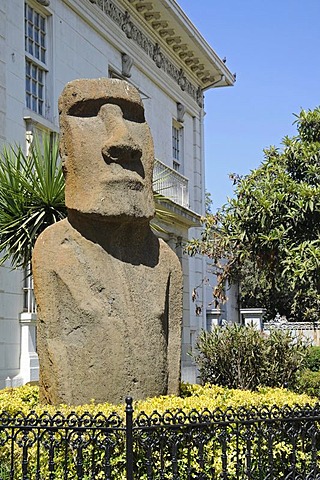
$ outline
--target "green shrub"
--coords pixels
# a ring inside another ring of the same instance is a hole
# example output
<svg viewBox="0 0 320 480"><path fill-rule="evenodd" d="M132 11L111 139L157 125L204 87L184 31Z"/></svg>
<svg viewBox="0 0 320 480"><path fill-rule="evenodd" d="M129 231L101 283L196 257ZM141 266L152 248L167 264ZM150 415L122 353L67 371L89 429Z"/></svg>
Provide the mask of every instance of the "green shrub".
<svg viewBox="0 0 320 480"><path fill-rule="evenodd" d="M314 372L316 372L320 371L320 347L318 346L310 346L307 352L307 354L305 360L305 365L306 369L308 369Z"/></svg>
<svg viewBox="0 0 320 480"><path fill-rule="evenodd" d="M249 327L242 327L236 325L223 328L216 327L211 333L204 331L198 336L197 347L200 353L194 356L199 368L201 381L232 388L249 389L253 389L262 384L262 377L265 360L264 358L265 354L263 347L263 337L256 329Z"/></svg>
<svg viewBox="0 0 320 480"><path fill-rule="evenodd" d="M320 371L314 371L307 369L302 372L302 373L297 384L296 389L299 392L315 397L320 398Z"/></svg>
<svg viewBox="0 0 320 480"><path fill-rule="evenodd" d="M274 330L270 332L269 336L264 336L264 341L266 357L263 385L274 387L286 386L292 388L295 386L304 367L305 360L309 347L305 340L298 337L292 337L292 334L288 331Z"/></svg>
<svg viewBox="0 0 320 480"><path fill-rule="evenodd" d="M302 368L307 349L307 345L300 339L294 338L286 331L274 330L269 335L265 335L252 327L245 327L237 325L233 325L223 328L217 327L211 333L203 331L198 337L197 346L198 353L194 357L199 368L200 376L202 382L235 388L255 390L260 386L281 387L286 386L290 387L296 384L300 372Z"/></svg>

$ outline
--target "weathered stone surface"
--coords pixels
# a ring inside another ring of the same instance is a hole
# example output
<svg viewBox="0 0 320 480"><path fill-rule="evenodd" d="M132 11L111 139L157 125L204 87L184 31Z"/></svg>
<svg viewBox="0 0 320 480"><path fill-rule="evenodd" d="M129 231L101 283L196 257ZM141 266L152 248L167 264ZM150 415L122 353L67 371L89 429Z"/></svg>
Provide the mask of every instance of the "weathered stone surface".
<svg viewBox="0 0 320 480"><path fill-rule="evenodd" d="M144 119L143 107L137 91L125 82L106 79L74 81L67 85L60 98L61 151L66 179L66 202L68 209L68 218L48 228L39 238L34 249L33 264L36 297L38 305L38 350L40 362L40 391L42 400L49 403L83 404L94 398L98 402L120 402L128 395L138 398L178 392L180 375L181 326L182 310L182 280L180 263L172 250L152 233L148 222L154 213L152 190L153 146L150 131Z"/></svg>
<svg viewBox="0 0 320 480"><path fill-rule="evenodd" d="M96 214L108 217L108 222L113 219L117 222L124 221L126 217L151 219L154 214L154 205L152 191L152 177L154 157L152 136L144 117L144 109L137 90L125 81L105 79L98 80L78 80L68 83L59 99L61 138L60 148L66 174L66 207L88 214Z"/></svg>

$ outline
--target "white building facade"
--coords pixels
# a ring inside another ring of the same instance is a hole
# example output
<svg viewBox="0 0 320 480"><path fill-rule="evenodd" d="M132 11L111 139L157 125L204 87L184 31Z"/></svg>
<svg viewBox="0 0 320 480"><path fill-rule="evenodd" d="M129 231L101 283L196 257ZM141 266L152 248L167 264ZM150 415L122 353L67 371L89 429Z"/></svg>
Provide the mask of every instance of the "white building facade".
<svg viewBox="0 0 320 480"><path fill-rule="evenodd" d="M165 206L174 216L174 220L165 226L164 238L177 253L182 263L184 275L184 303L182 365L182 380L196 382L196 370L188 353L192 350L198 330L206 327L206 308L196 309L191 297L193 288L201 283L206 274L206 261L201 258L189 258L183 252L183 245L196 231L200 216L204 214L204 181L203 94L206 89L219 86L231 86L235 79L225 65L206 42L174 0L0 0L0 147L6 144L18 144L24 147L37 131L59 132L57 102L60 93L67 82L77 78L113 77L126 79L140 90L155 146L155 189L169 198ZM36 315L32 297L31 279L25 277L24 272L11 270L9 265L0 268L0 388L9 385L17 385L38 379L38 367L36 351ZM206 298L198 298L199 304L206 305Z"/></svg>

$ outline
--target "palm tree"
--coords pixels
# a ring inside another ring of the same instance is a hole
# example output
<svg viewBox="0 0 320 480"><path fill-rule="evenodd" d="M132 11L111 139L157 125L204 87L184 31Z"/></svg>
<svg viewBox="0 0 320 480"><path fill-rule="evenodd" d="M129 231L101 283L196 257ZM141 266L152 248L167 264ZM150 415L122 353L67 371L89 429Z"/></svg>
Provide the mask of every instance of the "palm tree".
<svg viewBox="0 0 320 480"><path fill-rule="evenodd" d="M64 198L64 180L59 159L57 135L44 134L39 138L35 138L30 147L27 155L23 153L21 147L15 146L5 147L0 155L0 251L2 255L0 266L9 259L13 268L21 267L26 268L30 263L34 244L40 233L49 225L63 219L66 215L66 210Z"/></svg>

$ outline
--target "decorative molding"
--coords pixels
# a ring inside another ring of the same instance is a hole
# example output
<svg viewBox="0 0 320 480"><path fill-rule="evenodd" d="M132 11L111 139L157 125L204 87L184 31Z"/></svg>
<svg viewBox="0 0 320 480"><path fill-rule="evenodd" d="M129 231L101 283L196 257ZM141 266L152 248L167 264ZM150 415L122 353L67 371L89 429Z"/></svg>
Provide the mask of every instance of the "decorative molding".
<svg viewBox="0 0 320 480"><path fill-rule="evenodd" d="M124 12L114 4L112 0L88 0L102 10L102 12L118 25L128 38L138 45L154 62L158 68L162 70L166 73L178 84L180 88L191 96L197 103L199 107L203 107L203 92L201 88L194 85L188 79L183 69L175 66L161 50L159 44L154 42L146 35L133 23L129 14L127 11ZM160 22L153 22L153 27L161 28L160 33L165 37L173 32L166 30L167 26L167 22ZM184 54L180 52L179 56L182 58L183 55L188 56L192 55L191 51ZM147 3L143 5L147 7ZM160 25L155 25L157 23Z"/></svg>
<svg viewBox="0 0 320 480"><path fill-rule="evenodd" d="M133 65L133 59L128 54L124 53L121 54L122 60L122 75L127 78L130 78L131 76L131 69Z"/></svg>
<svg viewBox="0 0 320 480"><path fill-rule="evenodd" d="M264 322L264 330L276 329L291 330L295 330L304 331L308 330L313 331L319 331L320 329L320 322L293 322L289 321L285 322L277 322L274 320L268 322Z"/></svg>
<svg viewBox="0 0 320 480"><path fill-rule="evenodd" d="M48 7L50 4L50 0L36 0L40 5Z"/></svg>
<svg viewBox="0 0 320 480"><path fill-rule="evenodd" d="M181 123L185 122L184 121L185 107L185 106L178 102L177 105L177 121Z"/></svg>

